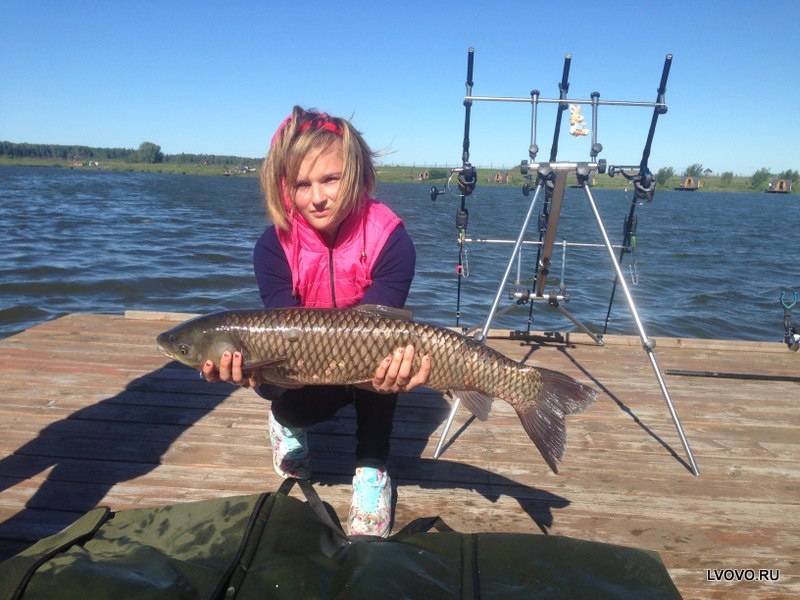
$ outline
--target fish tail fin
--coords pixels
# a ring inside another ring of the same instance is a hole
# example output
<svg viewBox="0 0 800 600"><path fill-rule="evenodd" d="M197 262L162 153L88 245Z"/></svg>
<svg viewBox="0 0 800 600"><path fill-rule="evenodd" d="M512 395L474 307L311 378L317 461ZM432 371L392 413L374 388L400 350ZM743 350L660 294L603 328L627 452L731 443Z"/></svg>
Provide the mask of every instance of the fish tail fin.
<svg viewBox="0 0 800 600"><path fill-rule="evenodd" d="M531 402L518 403L514 407L526 432L552 470L557 473L557 462L561 460L564 454L566 441L566 432L564 417L569 414L580 412L590 405L596 398L595 390L560 372L539 368L530 368L531 377L535 377L534 372L541 378L541 391L538 398Z"/></svg>

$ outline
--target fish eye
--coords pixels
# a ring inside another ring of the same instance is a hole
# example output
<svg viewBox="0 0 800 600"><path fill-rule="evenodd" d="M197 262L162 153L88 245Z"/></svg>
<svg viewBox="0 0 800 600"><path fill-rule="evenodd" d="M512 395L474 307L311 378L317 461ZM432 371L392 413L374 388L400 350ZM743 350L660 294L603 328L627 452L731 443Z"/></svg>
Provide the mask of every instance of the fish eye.
<svg viewBox="0 0 800 600"><path fill-rule="evenodd" d="M187 355L189 351L189 349L188 345L184 344L181 344L179 347L179 352L183 355Z"/></svg>

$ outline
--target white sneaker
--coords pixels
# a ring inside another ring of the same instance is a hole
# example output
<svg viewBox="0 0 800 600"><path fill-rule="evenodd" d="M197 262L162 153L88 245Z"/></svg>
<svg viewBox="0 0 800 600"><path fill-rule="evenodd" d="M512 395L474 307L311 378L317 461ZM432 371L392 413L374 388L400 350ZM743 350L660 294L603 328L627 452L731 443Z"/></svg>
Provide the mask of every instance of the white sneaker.
<svg viewBox="0 0 800 600"><path fill-rule="evenodd" d="M292 428L281 425L270 413L270 421L269 432L272 449L273 466L277 474L283 478L309 479L310 475L310 462L307 435L305 428Z"/></svg>
<svg viewBox="0 0 800 600"><path fill-rule="evenodd" d="M391 527L391 480L386 470L367 467L357 468L353 480L353 494L349 516L349 535L368 535L382 537L388 537Z"/></svg>

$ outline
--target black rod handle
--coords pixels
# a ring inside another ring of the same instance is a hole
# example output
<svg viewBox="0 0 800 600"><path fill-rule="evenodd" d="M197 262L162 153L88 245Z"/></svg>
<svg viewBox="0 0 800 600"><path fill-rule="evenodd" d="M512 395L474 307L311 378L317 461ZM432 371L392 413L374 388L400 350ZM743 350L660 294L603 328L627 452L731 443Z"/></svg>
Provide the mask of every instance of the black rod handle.
<svg viewBox="0 0 800 600"><path fill-rule="evenodd" d="M663 95L666 90L666 84L669 74L673 57L671 53L666 55L661 78L658 90L659 95Z"/></svg>
<svg viewBox="0 0 800 600"><path fill-rule="evenodd" d="M471 109L472 101L465 99L464 101L465 111L464 132L462 150L462 166L466 166L469 161L469 154L470 142L469 138ZM474 48L470 47L468 53L466 87L466 96L468 97L472 95L473 78L474 56Z"/></svg>
<svg viewBox="0 0 800 600"><path fill-rule="evenodd" d="M561 98L565 97L568 90L569 84L568 80L569 76L569 72L571 63L571 54L564 55L565 56L561 82L559 87L559 91L564 93L559 97Z"/></svg>
<svg viewBox="0 0 800 600"><path fill-rule="evenodd" d="M654 108L650 126L644 148L640 165L640 175L644 175L649 171L648 164L653 138L659 115L666 112L666 107L662 106L656 106ZM656 102L663 105L665 101L664 96L666 90L666 85L670 70L673 56L667 53L665 60L659 85L657 92L658 94Z"/></svg>
<svg viewBox="0 0 800 600"><path fill-rule="evenodd" d="M467 73L466 85L471 88L473 84L473 77L474 55L474 48L470 47L468 50L468 54Z"/></svg>
<svg viewBox="0 0 800 600"><path fill-rule="evenodd" d="M559 106L556 117L556 121L552 146L551 145L550 162L555 162L557 158L558 148L558 142L560 134L562 115L563 111L567 109L568 103L563 101ZM567 54L564 59L564 63L561 82L559 84L559 98L564 101L567 97L569 86L569 74L571 62L571 55Z"/></svg>

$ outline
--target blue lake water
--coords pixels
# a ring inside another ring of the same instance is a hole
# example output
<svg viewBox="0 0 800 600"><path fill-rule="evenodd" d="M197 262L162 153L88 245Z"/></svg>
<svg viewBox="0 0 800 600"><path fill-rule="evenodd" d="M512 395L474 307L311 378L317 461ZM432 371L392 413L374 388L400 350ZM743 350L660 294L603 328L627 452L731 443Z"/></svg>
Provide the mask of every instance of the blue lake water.
<svg viewBox="0 0 800 600"><path fill-rule="evenodd" d="M256 178L201 177L160 174L92 172L62 169L1 167L0 172L0 338L70 312L120 313L129 309L200 312L260 306L251 265L252 246L266 224ZM800 289L800 197L764 194L686 193L659 190L654 202L638 207L637 249L622 264L629 282L647 332L652 335L781 341L783 333L783 311L778 300L782 289ZM432 204L425 186L410 184L381 184L377 195L403 218L417 247L417 274L407 303L417 318L443 325L455 324L457 244L455 218L458 196L444 196ZM613 278L613 269L603 248L568 249L565 282L571 298L566 307L592 328L602 328ZM470 237L511 239L517 234L529 202L517 187L479 187L468 200ZM512 246L468 245L469 277L462 282L462 325L476 325L485 318ZM600 234L582 190L570 188L563 208L558 240L600 243ZM613 243L619 243L630 200L622 191L593 191ZM533 329L570 330L574 327L559 314L536 305ZM618 293L608 332L636 333L622 294ZM524 330L529 308L519 306L496 321L496 326ZM531 277L536 250L524 250L522 278ZM555 252L553 272L560 272L561 252ZM526 238L536 238L535 219Z"/></svg>

